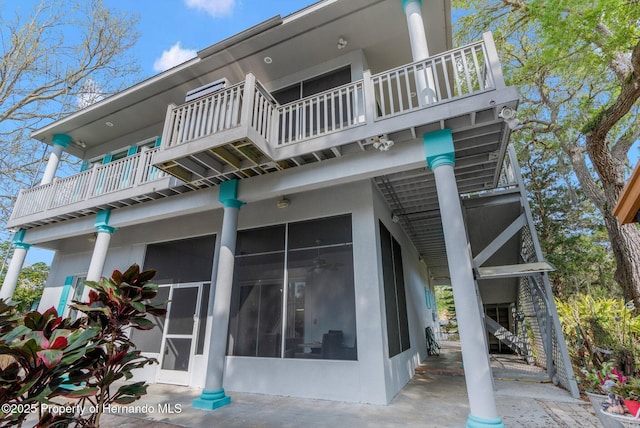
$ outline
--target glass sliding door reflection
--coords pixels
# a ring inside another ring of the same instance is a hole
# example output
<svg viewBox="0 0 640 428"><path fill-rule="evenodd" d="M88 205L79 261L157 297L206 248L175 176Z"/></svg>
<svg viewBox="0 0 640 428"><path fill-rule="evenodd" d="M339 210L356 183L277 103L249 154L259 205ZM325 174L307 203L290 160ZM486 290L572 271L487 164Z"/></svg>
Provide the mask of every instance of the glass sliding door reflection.
<svg viewBox="0 0 640 428"><path fill-rule="evenodd" d="M284 252L279 253L242 257L237 258L234 282L237 284L232 300L232 309L230 321L230 349L232 356L281 357L282 299Z"/></svg>
<svg viewBox="0 0 640 428"><path fill-rule="evenodd" d="M353 278L352 244L336 244L332 246L298 250L290 250L288 254L288 271L289 275L287 311L287 335L285 356L291 358L315 358L353 360L357 359L356 342L355 298Z"/></svg>
<svg viewBox="0 0 640 428"><path fill-rule="evenodd" d="M238 232L227 354L237 356L357 360L353 255L350 214L335 217L311 220Z"/></svg>

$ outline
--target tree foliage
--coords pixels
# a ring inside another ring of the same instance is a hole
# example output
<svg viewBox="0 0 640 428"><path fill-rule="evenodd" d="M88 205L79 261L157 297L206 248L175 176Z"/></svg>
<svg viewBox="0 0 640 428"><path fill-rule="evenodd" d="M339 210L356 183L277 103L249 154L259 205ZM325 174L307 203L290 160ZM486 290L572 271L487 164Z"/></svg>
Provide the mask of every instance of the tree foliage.
<svg viewBox="0 0 640 428"><path fill-rule="evenodd" d="M636 226L620 226L611 213L624 185L628 164L627 154L640 135L640 3L636 0L597 0L590 2L574 0L458 0L454 3L465 12L459 23L458 37L478 38L480 31L493 30L508 83L520 88L522 103L518 111L522 126L512 137L522 150L530 151L546 161L555 159L559 163L557 171L564 173L560 165L571 166L571 175L562 183L571 196L570 186L579 187L577 203L563 212L585 208L579 196L584 195L597 211L593 219L604 225L616 264L614 277L626 299L640 303L640 234ZM592 237L588 229L578 229L587 232L588 253L596 254L601 227L596 226ZM571 250L579 257L578 247Z"/></svg>
<svg viewBox="0 0 640 428"><path fill-rule="evenodd" d="M43 292L50 268L45 262L37 262L30 265L26 265L22 268L18 277L18 282L11 300L15 307L19 313L25 313L29 311L34 304L38 303ZM13 249L12 242L8 241L0 241L0 285L3 284L8 268L8 263L12 255Z"/></svg>
<svg viewBox="0 0 640 428"><path fill-rule="evenodd" d="M567 341L570 357L577 373L582 369L588 370L601 368L605 362L611 362L626 375L633 375L636 371L635 361L640 350L640 316L636 315L633 310L634 306L630 303L625 303L623 299L595 298L587 294L580 294L566 300L556 299L556 303L564 335Z"/></svg>
<svg viewBox="0 0 640 428"><path fill-rule="evenodd" d="M101 0L43 0L35 4L31 1L21 2L19 8L12 11L2 8L0 15L0 219L5 221L18 188L31 186L47 151L43 145L30 139L31 132L68 113L115 92L136 74L138 69L136 63L127 53L138 38L136 28L137 18L108 9Z"/></svg>

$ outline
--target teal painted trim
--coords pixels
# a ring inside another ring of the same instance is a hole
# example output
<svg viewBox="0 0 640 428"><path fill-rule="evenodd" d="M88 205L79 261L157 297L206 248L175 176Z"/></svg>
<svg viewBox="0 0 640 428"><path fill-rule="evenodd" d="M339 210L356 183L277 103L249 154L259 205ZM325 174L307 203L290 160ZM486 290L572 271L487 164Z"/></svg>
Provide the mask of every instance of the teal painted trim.
<svg viewBox="0 0 640 428"><path fill-rule="evenodd" d="M117 228L105 225L101 225L97 226L97 231L100 232L105 232L111 234L113 234L117 229Z"/></svg>
<svg viewBox="0 0 640 428"><path fill-rule="evenodd" d="M158 137L155 142L155 147L160 147L161 145L162 138L160 137Z"/></svg>
<svg viewBox="0 0 640 428"><path fill-rule="evenodd" d="M70 292L73 282L74 276L66 276L65 281L57 309L58 315L62 316L66 307Z"/></svg>
<svg viewBox="0 0 640 428"><path fill-rule="evenodd" d="M52 140L52 144L61 146L64 148L68 147L71 142L72 138L71 136L64 134L54 134Z"/></svg>
<svg viewBox="0 0 640 428"><path fill-rule="evenodd" d="M133 146L131 147L130 147L127 153L127 156L132 156L136 154L137 152L138 147L137 146Z"/></svg>
<svg viewBox="0 0 640 428"><path fill-rule="evenodd" d="M429 133L423 135L423 139L427 164L431 170L443 165L455 165L455 150L453 142L451 130L449 128Z"/></svg>
<svg viewBox="0 0 640 428"><path fill-rule="evenodd" d="M12 243L14 247L15 248L19 248L28 250L32 245L33 244L30 244L24 243L24 239L26 231L25 229L19 229L14 235L12 239Z"/></svg>
<svg viewBox="0 0 640 428"><path fill-rule="evenodd" d="M106 154L102 161L102 164L108 164L111 160L113 156L112 154Z"/></svg>
<svg viewBox="0 0 640 428"><path fill-rule="evenodd" d="M224 207L239 208L247 203L245 203L237 199L238 185L238 179L233 179L221 183L219 187L219 195L218 200L222 203Z"/></svg>
<svg viewBox="0 0 640 428"><path fill-rule="evenodd" d="M19 229L14 235L12 240L13 244L23 243L26 230L24 229Z"/></svg>
<svg viewBox="0 0 640 428"><path fill-rule="evenodd" d="M505 426L501 419L502 418L488 419L480 418L469 414L466 425L467 428L490 428L488 427L497 428L505 428Z"/></svg>
<svg viewBox="0 0 640 428"><path fill-rule="evenodd" d="M80 172L83 172L89 169L90 162L86 161L84 161L81 166Z"/></svg>
<svg viewBox="0 0 640 428"><path fill-rule="evenodd" d="M223 206L226 208L234 208L238 209L242 207L242 206L247 204L237 199L228 199L223 202Z"/></svg>
<svg viewBox="0 0 640 428"><path fill-rule="evenodd" d="M422 5L422 0L402 0L403 11L404 9L406 12L406 8L409 3L416 2L420 4L421 7Z"/></svg>
<svg viewBox="0 0 640 428"><path fill-rule="evenodd" d="M221 407L225 406L231 402L231 397L225 395L223 388L219 390L211 391L203 390L200 398L197 398L192 401L192 407L207 410L214 410Z"/></svg>
<svg viewBox="0 0 640 428"><path fill-rule="evenodd" d="M102 226L108 226L109 224L110 214L111 210L102 210L96 214L96 220L94 224L95 227L98 228Z"/></svg>

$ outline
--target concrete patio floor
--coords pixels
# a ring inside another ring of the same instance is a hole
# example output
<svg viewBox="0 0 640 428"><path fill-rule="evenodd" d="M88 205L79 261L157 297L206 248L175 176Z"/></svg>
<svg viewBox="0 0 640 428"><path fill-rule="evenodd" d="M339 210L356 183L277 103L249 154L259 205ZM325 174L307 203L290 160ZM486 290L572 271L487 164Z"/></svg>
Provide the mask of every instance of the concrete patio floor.
<svg viewBox="0 0 640 428"><path fill-rule="evenodd" d="M462 367L459 342L443 342L441 355L427 358L414 377L389 405L382 406L231 392L232 404L214 411L207 411L191 408L191 400L201 395L198 389L157 384L150 386L147 395L132 405L145 406L151 410L144 414L106 414L100 426L125 428L142 427L160 428L185 427L315 427L338 426L361 427L465 427L469 409ZM509 357L494 356L492 360L496 400L499 414L507 427L601 427L590 405L586 402L572 398L568 392L547 382L541 382L545 375L537 368L513 363Z"/></svg>

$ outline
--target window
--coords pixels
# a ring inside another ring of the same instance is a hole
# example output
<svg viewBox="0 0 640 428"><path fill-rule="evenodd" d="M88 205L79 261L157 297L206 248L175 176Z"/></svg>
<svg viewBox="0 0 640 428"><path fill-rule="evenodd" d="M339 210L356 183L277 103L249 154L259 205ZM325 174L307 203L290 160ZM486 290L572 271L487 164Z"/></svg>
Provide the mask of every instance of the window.
<svg viewBox="0 0 640 428"><path fill-rule="evenodd" d="M229 355L286 358L313 358L353 360L357 358L355 303L351 225L351 215L341 216L242 231L238 233L229 333Z"/></svg>
<svg viewBox="0 0 640 428"><path fill-rule="evenodd" d="M293 85L273 92L272 95L281 105L325 91L340 86L347 84L351 82L351 70L349 66L297 83Z"/></svg>
<svg viewBox="0 0 640 428"><path fill-rule="evenodd" d="M84 162L81 167L81 171L84 171L97 165L101 165L110 163L126 157L135 155L141 152L145 149L151 149L160 145L160 137L153 137L152 139L148 139L123 149L118 149L117 151L98 157L89 160Z"/></svg>
<svg viewBox="0 0 640 428"><path fill-rule="evenodd" d="M389 357L392 357L410 348L410 343L405 289L403 271L401 248L399 244L384 225L380 221L380 238L383 273L385 302L387 333Z"/></svg>
<svg viewBox="0 0 640 428"><path fill-rule="evenodd" d="M349 95L345 92L333 92L317 98L312 98L304 103L295 103L295 101L315 95L331 89L336 88L351 82L351 71L349 66L323 75L297 83L289 87L274 92L272 96L282 105L289 104L282 109L280 116L280 121L278 125L278 141L282 143L295 141L304 138L308 138L337 130L348 124L353 119L349 113L357 111L357 96Z"/></svg>

